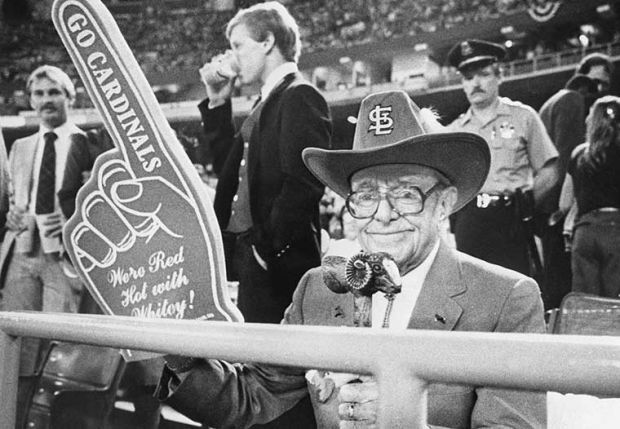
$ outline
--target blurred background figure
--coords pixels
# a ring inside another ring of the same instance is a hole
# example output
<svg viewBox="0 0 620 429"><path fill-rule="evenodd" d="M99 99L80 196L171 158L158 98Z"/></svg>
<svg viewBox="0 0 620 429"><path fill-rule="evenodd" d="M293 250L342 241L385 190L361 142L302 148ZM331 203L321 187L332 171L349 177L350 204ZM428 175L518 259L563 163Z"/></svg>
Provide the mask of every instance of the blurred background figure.
<svg viewBox="0 0 620 429"><path fill-rule="evenodd" d="M344 199L329 188L326 188L324 196L321 201L321 217L323 237L322 242L322 251L323 255L335 255L347 257L353 255L361 250L357 240L359 228L358 222L351 215L347 209Z"/></svg>
<svg viewBox="0 0 620 429"><path fill-rule="evenodd" d="M557 180L557 162L558 154L537 112L530 106L499 95L502 78L502 69L500 63L506 57L506 50L502 45L479 40L466 40L454 45L448 55L448 62L460 71L463 89L470 104L470 108L450 125L451 131L469 131L484 137L491 151L491 165L489 174L478 196L453 218L453 230L458 249L473 256L537 278L541 276L542 267L534 237L533 220L534 207L550 192Z"/></svg>
<svg viewBox="0 0 620 429"><path fill-rule="evenodd" d="M8 158L4 139L1 126L0 129L0 231L4 231L6 220L6 216L9 208L9 193L8 186L9 182L8 167ZM3 238L4 232L0 236L0 242Z"/></svg>
<svg viewBox="0 0 620 429"><path fill-rule="evenodd" d="M590 110L586 123L587 131L587 142L577 147L574 151L569 165L560 200L560 209L565 212L569 211L574 197L577 205L577 217L573 232L572 253L572 290L616 298L620 298L620 168L620 97L604 96L596 101Z"/></svg>
<svg viewBox="0 0 620 429"><path fill-rule="evenodd" d="M549 98L540 109L540 116L559 154L558 163L558 180L551 190L540 203L537 211L539 231L542 243L544 266L544 276L541 283L544 304L546 309L559 307L563 297L571 290L571 278L570 255L565 248L563 232L564 215L558 208L560 193L572 151L585 141L585 116L591 99L597 92L597 86L594 80L583 74L577 73L568 80L565 86Z"/></svg>
<svg viewBox="0 0 620 429"><path fill-rule="evenodd" d="M68 75L58 67L44 65L31 72L26 84L32 108L36 111L40 124L36 133L15 141L10 151L9 170L11 196L6 225L7 230L0 251L0 270L4 274L1 307L3 311L28 310L51 312L77 312L82 294L82 284L78 279L68 277L63 269L63 250L61 234L65 219L62 214L56 193L61 185L72 134L83 132L68 118L68 112L75 97L75 87ZM20 357L20 375L33 375L42 356L46 354L48 341L32 338L23 338ZM18 389L18 416L26 406L27 399L23 395L24 383L20 382Z"/></svg>

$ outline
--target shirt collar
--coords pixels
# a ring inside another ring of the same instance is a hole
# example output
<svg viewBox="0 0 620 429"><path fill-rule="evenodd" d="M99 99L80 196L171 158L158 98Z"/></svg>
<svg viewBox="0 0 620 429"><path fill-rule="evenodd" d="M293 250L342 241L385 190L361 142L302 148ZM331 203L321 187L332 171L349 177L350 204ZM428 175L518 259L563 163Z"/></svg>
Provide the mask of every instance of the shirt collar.
<svg viewBox="0 0 620 429"><path fill-rule="evenodd" d="M290 74L298 72L298 68L296 62L285 62L274 69L269 75L266 79L264 84L261 89L261 96L262 100L266 100L269 95L284 77Z"/></svg>
<svg viewBox="0 0 620 429"><path fill-rule="evenodd" d="M75 132L73 128L73 124L68 120L66 122L57 128L51 129L42 124L40 125L39 132L39 137L41 141L44 141L44 135L48 132L52 131L57 134L59 140L63 141L67 139L71 134Z"/></svg>
<svg viewBox="0 0 620 429"><path fill-rule="evenodd" d="M495 118L499 116L506 115L510 115L511 113L509 107L505 101L505 97L498 97L498 103L497 108L495 112ZM461 119L461 125L465 125L468 122L473 118L473 110L471 106L470 106Z"/></svg>
<svg viewBox="0 0 620 429"><path fill-rule="evenodd" d="M413 282L420 282L420 284L424 281L429 271L432 264L436 257L439 248L440 240L437 240L433 248L422 263L421 263L416 267L403 276L402 281L404 287Z"/></svg>

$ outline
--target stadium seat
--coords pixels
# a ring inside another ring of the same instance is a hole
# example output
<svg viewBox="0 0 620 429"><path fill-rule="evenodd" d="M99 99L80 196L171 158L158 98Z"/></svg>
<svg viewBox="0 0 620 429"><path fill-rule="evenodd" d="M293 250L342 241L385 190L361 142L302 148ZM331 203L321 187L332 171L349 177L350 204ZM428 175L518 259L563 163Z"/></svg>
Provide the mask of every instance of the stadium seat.
<svg viewBox="0 0 620 429"><path fill-rule="evenodd" d="M32 406L27 421L27 427L34 429L57 429L62 428L103 429L113 407L117 389L125 367L125 362L118 349L60 342L55 346L46 363L32 402Z"/></svg>
<svg viewBox="0 0 620 429"><path fill-rule="evenodd" d="M572 292L565 296L559 309L550 310L548 332L553 334L607 336L620 336L620 299L606 298L594 295ZM585 428L616 429L620 420L620 398L599 397L581 394L562 394L555 392L549 392L547 397L548 415L548 429L581 429Z"/></svg>
<svg viewBox="0 0 620 429"><path fill-rule="evenodd" d="M549 319L553 326L551 327L550 332L556 334L585 335L608 335L615 336L620 335L620 299L608 298L576 292L572 292L565 296L557 313L554 320Z"/></svg>
<svg viewBox="0 0 620 429"><path fill-rule="evenodd" d="M33 374L19 376L19 383L18 394L23 398L17 403L26 405L21 409L17 410L16 421L16 428L22 429L28 427L26 424L29 411L32 405L34 395L40 382L46 362L48 361L52 350L57 343L55 342L50 342L46 350Z"/></svg>

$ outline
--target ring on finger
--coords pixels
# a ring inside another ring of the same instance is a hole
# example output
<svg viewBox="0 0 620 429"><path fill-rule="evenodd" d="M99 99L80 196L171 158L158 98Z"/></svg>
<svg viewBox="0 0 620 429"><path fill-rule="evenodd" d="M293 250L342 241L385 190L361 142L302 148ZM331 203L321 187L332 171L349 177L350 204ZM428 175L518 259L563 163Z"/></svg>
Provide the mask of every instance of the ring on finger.
<svg viewBox="0 0 620 429"><path fill-rule="evenodd" d="M347 411L347 415L348 419L352 420L354 416L355 409L355 405L352 403L351 402L348 406Z"/></svg>

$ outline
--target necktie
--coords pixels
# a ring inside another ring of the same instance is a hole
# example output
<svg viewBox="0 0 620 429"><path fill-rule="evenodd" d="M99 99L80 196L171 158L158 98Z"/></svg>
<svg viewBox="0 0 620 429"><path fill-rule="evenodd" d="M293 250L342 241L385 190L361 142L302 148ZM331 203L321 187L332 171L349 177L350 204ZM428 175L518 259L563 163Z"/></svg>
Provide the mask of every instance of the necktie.
<svg viewBox="0 0 620 429"><path fill-rule="evenodd" d="M35 212L37 214L43 214L52 213L54 210L55 188L55 175L56 157L54 145L57 135L53 132L47 132L44 136L45 145L39 175Z"/></svg>

